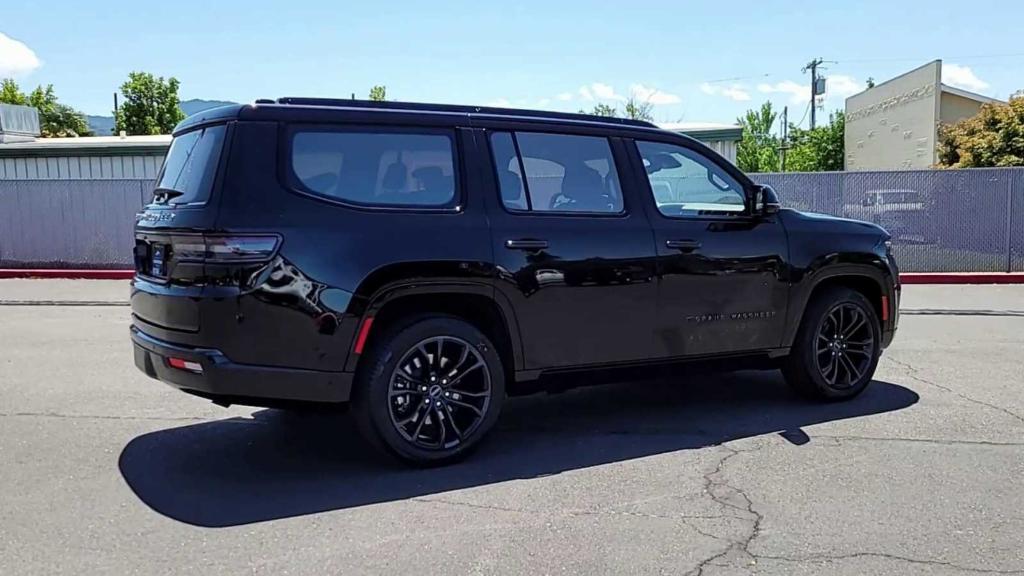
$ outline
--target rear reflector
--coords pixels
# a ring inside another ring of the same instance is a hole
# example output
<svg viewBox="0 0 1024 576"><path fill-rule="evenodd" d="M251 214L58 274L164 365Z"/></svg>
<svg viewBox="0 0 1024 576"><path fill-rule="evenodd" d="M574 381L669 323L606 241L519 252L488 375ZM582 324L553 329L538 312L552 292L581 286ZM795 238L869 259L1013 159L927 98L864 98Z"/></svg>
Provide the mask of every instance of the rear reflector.
<svg viewBox="0 0 1024 576"><path fill-rule="evenodd" d="M889 300L888 296L881 296L881 319L883 322L888 321L890 315L889 306Z"/></svg>
<svg viewBox="0 0 1024 576"><path fill-rule="evenodd" d="M203 373L203 368L199 363L178 358L168 358L167 361L169 366L179 369L195 373Z"/></svg>
<svg viewBox="0 0 1024 576"><path fill-rule="evenodd" d="M355 354L362 354L368 336L374 319L373 317L367 317L363 322L358 335L354 350Z"/></svg>

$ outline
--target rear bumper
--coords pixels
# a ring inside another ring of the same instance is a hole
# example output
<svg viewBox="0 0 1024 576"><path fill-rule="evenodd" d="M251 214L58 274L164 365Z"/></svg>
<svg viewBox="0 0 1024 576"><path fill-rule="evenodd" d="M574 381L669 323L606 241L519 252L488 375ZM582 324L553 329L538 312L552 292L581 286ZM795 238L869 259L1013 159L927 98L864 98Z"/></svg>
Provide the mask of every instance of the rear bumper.
<svg viewBox="0 0 1024 576"><path fill-rule="evenodd" d="M353 373L327 372L233 363L219 350L183 346L154 338L131 326L135 365L147 375L187 392L224 402L244 404L248 403L259 404L275 400L331 403L346 402L350 397ZM201 373L171 367L167 360L172 357L199 364L203 368Z"/></svg>

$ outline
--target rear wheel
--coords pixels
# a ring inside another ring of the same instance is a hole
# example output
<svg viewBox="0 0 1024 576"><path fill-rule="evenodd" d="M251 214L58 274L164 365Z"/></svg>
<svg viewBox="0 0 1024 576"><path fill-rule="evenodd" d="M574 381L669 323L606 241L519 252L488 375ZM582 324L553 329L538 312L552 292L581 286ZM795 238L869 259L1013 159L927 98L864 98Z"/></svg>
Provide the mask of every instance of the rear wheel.
<svg viewBox="0 0 1024 576"><path fill-rule="evenodd" d="M499 355L488 338L474 326L457 318L434 316L420 318L398 325L382 334L364 359L366 369L361 369L357 378L354 400L355 417L364 436L375 445L408 462L420 465L443 464L462 457L476 446L497 420L505 394L504 372Z"/></svg>
<svg viewBox="0 0 1024 576"><path fill-rule="evenodd" d="M851 289L838 287L830 288L816 296L808 306L792 348L783 369L787 382L800 394L811 399L831 401L845 400L856 396L865 389L873 377L880 355L880 327L876 312L864 295Z"/></svg>

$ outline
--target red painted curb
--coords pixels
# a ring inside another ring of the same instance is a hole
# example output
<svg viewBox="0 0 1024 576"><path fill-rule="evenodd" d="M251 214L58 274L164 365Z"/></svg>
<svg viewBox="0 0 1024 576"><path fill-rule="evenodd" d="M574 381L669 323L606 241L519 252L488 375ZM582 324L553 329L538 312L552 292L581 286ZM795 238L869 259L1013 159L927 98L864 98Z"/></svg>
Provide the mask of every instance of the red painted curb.
<svg viewBox="0 0 1024 576"><path fill-rule="evenodd" d="M1024 272L1012 273L904 273L899 276L902 284L1024 284ZM96 270L74 269L0 269L0 279L24 279L28 278L45 279L85 279L128 280L134 277L134 270Z"/></svg>
<svg viewBox="0 0 1024 576"><path fill-rule="evenodd" d="M0 269L0 279L24 279L28 278L41 279L90 279L113 280L127 280L133 278L134 270L96 270L74 269Z"/></svg>
<svg viewBox="0 0 1024 576"><path fill-rule="evenodd" d="M1024 284L1024 273L1013 273L901 273L900 278L902 284Z"/></svg>

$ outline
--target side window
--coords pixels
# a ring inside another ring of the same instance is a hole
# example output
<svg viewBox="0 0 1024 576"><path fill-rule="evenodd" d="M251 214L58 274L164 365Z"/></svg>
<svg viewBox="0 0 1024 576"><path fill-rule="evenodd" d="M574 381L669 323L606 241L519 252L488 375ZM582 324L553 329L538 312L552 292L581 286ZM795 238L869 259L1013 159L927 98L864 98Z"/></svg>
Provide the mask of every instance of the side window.
<svg viewBox="0 0 1024 576"><path fill-rule="evenodd" d="M492 135L491 142L499 186L503 203L508 209L556 212L621 213L623 209L621 188L608 139L600 137L523 132L510 133L499 132Z"/></svg>
<svg viewBox="0 0 1024 576"><path fill-rule="evenodd" d="M666 216L689 216L710 213L743 213L746 208L746 200L743 188L732 176L713 162L697 152L677 145L638 141L637 144L658 210Z"/></svg>
<svg viewBox="0 0 1024 576"><path fill-rule="evenodd" d="M453 205L456 196L453 137L440 133L414 133L356 131L339 129L328 131L321 130L297 131L292 136L290 158L292 172L298 184L308 192L353 203L375 206L441 207Z"/></svg>
<svg viewBox="0 0 1024 576"><path fill-rule="evenodd" d="M503 204L509 209L518 210L526 210L530 208L522 178L521 168L511 133L499 132L492 135L491 144L495 167Z"/></svg>

